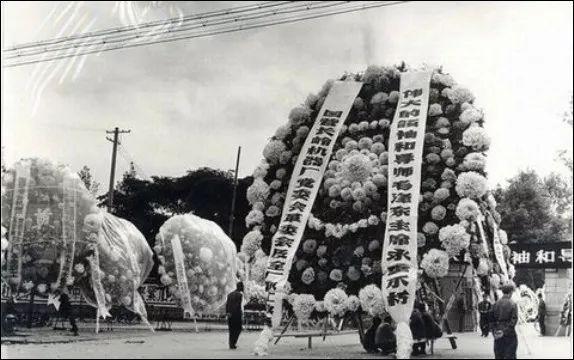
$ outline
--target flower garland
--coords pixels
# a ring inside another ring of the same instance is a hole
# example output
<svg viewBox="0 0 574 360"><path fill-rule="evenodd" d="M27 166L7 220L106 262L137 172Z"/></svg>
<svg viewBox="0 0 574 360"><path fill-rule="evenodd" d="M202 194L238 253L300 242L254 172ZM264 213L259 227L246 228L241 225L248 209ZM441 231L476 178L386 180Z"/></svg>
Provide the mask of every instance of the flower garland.
<svg viewBox="0 0 574 360"><path fill-rule="evenodd" d="M405 65L388 67L370 66L361 74L346 74L339 80L362 81L364 85L355 101L337 139L320 188L305 230L305 234L295 255L294 264L289 278L296 293L311 293L322 299L330 289L337 286L350 286L354 289L363 289L370 284L381 282L380 240L384 238L384 222L387 216L387 191L389 131L399 98L400 74L410 69ZM486 177L486 152L490 145L490 139L483 128L485 115L474 103L474 95L467 89L457 84L450 75L437 68L432 75L422 166L417 244L422 257L432 249L444 248L447 256L469 261L482 268L480 273L486 276L499 270L485 265L492 255L481 249L476 222L488 211L497 220L496 203L488 189ZM270 249L269 242L279 225L281 211L295 162L333 82L329 80L318 93L308 96L304 103L290 111L287 122L279 127L264 149L262 162L254 171L254 181L248 191L248 199L253 209L245 219L251 230L256 230L262 235L247 234L244 240L246 251L251 254L256 247ZM439 277L448 270L444 254L439 257L435 251L427 257L425 263L428 271Z"/></svg>

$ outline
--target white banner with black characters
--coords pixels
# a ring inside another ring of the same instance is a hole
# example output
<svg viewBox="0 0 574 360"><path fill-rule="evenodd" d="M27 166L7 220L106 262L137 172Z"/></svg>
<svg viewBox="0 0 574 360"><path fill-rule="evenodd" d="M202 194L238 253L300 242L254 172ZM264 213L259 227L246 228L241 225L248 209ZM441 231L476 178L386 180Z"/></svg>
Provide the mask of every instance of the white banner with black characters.
<svg viewBox="0 0 574 360"><path fill-rule="evenodd" d="M269 294L267 304L267 316L274 329L278 326L281 319L282 305L282 293L276 289L281 288L287 281L294 256L304 232L308 219L336 140L344 123L361 88L363 83L352 81L335 81L332 86L326 98L314 124L308 135L296 162L288 189L280 223L276 232L273 237L267 268L266 281L266 289Z"/></svg>
<svg viewBox="0 0 574 360"><path fill-rule="evenodd" d="M415 299L417 275L417 229L422 157L429 95L431 72L419 71L401 73L399 101L391 127L389 139L388 198L387 217L382 259L383 276L382 285L383 299L388 312L401 328L397 330L397 338L401 334L408 337L408 324ZM397 355L408 356L409 349L398 349Z"/></svg>

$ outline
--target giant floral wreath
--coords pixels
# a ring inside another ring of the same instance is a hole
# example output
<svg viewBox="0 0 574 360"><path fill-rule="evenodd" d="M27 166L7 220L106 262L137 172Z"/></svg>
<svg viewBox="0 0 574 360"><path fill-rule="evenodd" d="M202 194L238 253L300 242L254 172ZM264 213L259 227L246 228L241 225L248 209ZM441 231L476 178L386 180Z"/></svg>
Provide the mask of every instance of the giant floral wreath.
<svg viewBox="0 0 574 360"><path fill-rule="evenodd" d="M297 252L289 279L294 293L310 293L321 299L329 289L339 287L354 295L368 284L381 284L381 251L387 202L388 144L390 127L399 97L400 73L408 70L404 65L389 67L369 66L363 74L346 74L339 80L360 81L364 83L336 143L302 240ZM500 219L494 198L488 189L485 168L490 139L483 127L483 112L474 105L474 96L469 90L456 84L452 77L438 69L432 75L423 157L418 230L419 263L424 279L443 278L448 272L450 261L470 261L482 279L483 290L499 286L505 279L499 275L501 269L492 250L495 231L503 245L504 260L512 278L513 268L509 261L510 251L506 243L506 233L498 228ZM263 151L264 159L254 172L254 181L247 191L247 199L253 208L245 219L250 231L244 238L241 251L251 266L252 279L262 282L265 274L266 256L271 246L271 239L277 228L294 164L332 83L328 81L317 95L309 95L304 103L290 111L288 123L280 126ZM477 223L483 219L487 222L483 232Z"/></svg>

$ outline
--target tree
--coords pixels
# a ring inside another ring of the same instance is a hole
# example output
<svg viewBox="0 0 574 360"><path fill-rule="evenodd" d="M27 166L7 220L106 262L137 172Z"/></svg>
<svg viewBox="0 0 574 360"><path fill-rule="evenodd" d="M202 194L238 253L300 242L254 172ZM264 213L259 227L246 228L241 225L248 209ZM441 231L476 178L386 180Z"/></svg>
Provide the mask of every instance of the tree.
<svg viewBox="0 0 574 360"><path fill-rule="evenodd" d="M88 166L83 166L83 167L78 173L79 176L82 181L86 187L87 190L91 192L95 197L99 189L100 184L94 180L91 174L90 169Z"/></svg>
<svg viewBox="0 0 574 360"><path fill-rule="evenodd" d="M538 243L562 241L568 241L568 228L570 221L565 215L571 202L572 192L567 183L558 174L552 174L544 179L540 178L534 170L521 171L521 172L509 180L506 188L498 186L494 193L498 203L497 208L501 215L501 226L508 234L509 241L514 241L520 243ZM534 289L543 287L545 276L544 270L528 269L518 269L514 281L518 284L525 284Z"/></svg>

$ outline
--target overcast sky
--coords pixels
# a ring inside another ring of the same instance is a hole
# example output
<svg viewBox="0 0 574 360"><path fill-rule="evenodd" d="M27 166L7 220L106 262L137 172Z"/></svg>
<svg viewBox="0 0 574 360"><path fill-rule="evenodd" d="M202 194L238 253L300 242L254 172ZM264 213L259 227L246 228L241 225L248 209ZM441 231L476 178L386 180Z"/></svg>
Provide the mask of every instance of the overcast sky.
<svg viewBox="0 0 574 360"><path fill-rule="evenodd" d="M370 64L387 65L405 61L411 65L440 64L461 84L471 89L486 114L486 127L492 137L488 168L491 185L503 182L521 169L532 168L542 174L565 170L555 160L558 150L572 147L572 129L562 122L562 114L568 109L572 92L573 38L572 3L410 2L398 5L304 22L210 37L107 52L71 63L65 61L3 69L2 144L8 164L26 156L43 156L79 169L88 164L105 192L108 182L111 145L105 138L105 130L116 126L133 131L121 139L127 150L147 175L179 176L189 169L205 166L227 169L234 167L237 146L242 145L240 176L248 176L260 160L263 147L276 128L285 122L290 109L304 101L307 94L317 92L327 79L337 77L346 71L362 71ZM92 23L91 31L122 25L122 18L114 10L114 2L88 2L68 8L68 2L2 2L2 47L54 37ZM177 3L162 2L143 17L149 21L180 11L185 14L238 5L244 2ZM118 157L118 174L127 170L127 162ZM63 30L66 19L71 19L69 26Z"/></svg>

